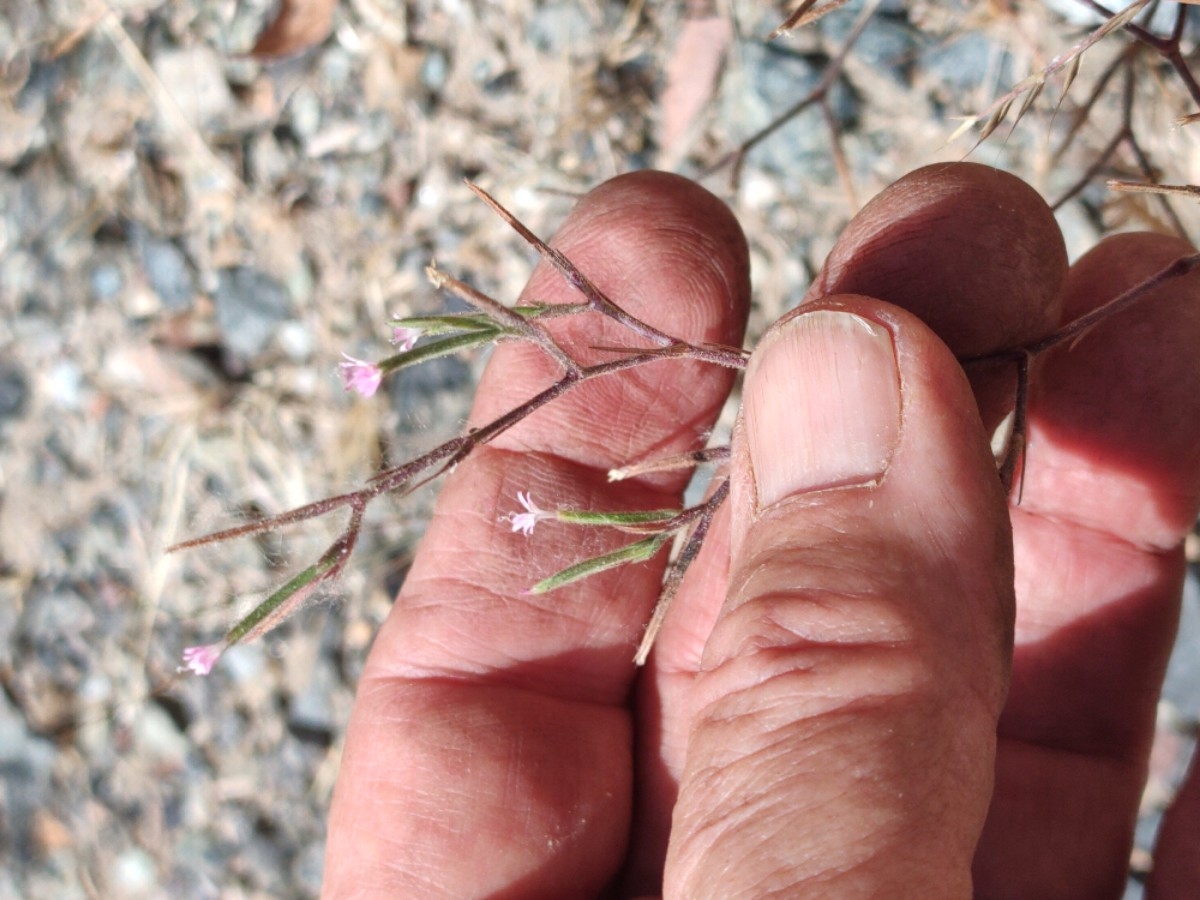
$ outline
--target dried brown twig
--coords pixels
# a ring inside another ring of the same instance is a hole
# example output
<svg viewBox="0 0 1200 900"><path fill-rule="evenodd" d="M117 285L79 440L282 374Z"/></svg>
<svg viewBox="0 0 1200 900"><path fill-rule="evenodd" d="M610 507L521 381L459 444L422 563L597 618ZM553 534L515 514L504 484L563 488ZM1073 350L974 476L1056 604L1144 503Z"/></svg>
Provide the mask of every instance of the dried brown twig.
<svg viewBox="0 0 1200 900"><path fill-rule="evenodd" d="M1116 13L1093 0L1077 1L1105 18L1104 22L1082 40L1050 61L1045 67L1021 81L981 113L968 117L952 135L952 140L979 124L980 130L975 147L985 141L1005 119L1018 98L1022 98L1013 126L1029 111L1051 77L1063 72L1061 95L1065 97L1076 77L1084 53L1108 36L1121 29L1136 39L1103 70L1086 100L1075 112L1072 122L1054 155L1055 162L1059 161L1074 141L1112 78L1119 70L1123 75L1119 127L1074 183L1051 206L1056 209L1077 195L1106 169L1119 149L1127 146L1146 182L1140 192L1156 194L1163 212L1176 234L1186 238L1187 230L1166 197L1193 193L1190 185L1168 190L1156 189L1157 171L1133 127L1136 80L1135 69L1147 50L1166 61L1193 101L1200 105L1200 86L1188 66L1182 50L1182 41L1189 11L1187 6L1178 6L1169 36L1158 36L1134 21L1149 5L1148 0L1136 0ZM1200 119L1200 112L1176 118L1177 126ZM1133 183L1122 180L1115 182L1123 192L1134 192Z"/></svg>
<svg viewBox="0 0 1200 900"><path fill-rule="evenodd" d="M1148 155L1137 138L1133 125L1134 92L1135 82L1131 53L1121 55L1099 83L1103 86L1112 72L1123 70L1122 116L1121 125L1104 147L1075 182L1057 199L1050 204L1053 209L1058 209L1077 195L1103 171L1107 168L1111 160L1121 146L1128 146L1142 174L1152 184L1157 174ZM1164 195L1169 192L1156 192L1146 189L1146 193L1159 193L1160 207L1178 236L1187 238L1186 228ZM1085 111L1089 108L1097 93L1093 92ZM1065 141L1059 153L1065 152L1066 145ZM1073 132L1067 136L1067 142L1073 137ZM1086 111L1079 118L1086 117Z"/></svg>
<svg viewBox="0 0 1200 900"><path fill-rule="evenodd" d="M819 81L806 96L783 112L773 121L742 142L740 146L707 170L704 175L710 175L731 165L731 185L737 187L747 157L751 150L810 107L819 105L829 131L831 155L852 209L857 210L859 203L841 140L841 134L830 101L830 94L842 73L846 59L882 0L871 0L862 9L838 53L827 63ZM811 23L842 6L846 0L836 0L810 12L816 0L806 0L792 17L773 31L768 39L773 39L794 29Z"/></svg>
<svg viewBox="0 0 1200 900"><path fill-rule="evenodd" d="M952 142L979 124L981 128L976 147L988 138L1005 119L1018 98L1023 98L1016 117L1017 122L1026 114L1043 90L1048 80L1060 72L1064 72L1062 94L1066 94L1077 75L1083 54L1110 34L1126 25L1141 12L1151 0L1135 0L1117 14L1110 14L1104 23L1071 48L1056 56L1042 69L1019 82L982 112L965 118L947 141Z"/></svg>

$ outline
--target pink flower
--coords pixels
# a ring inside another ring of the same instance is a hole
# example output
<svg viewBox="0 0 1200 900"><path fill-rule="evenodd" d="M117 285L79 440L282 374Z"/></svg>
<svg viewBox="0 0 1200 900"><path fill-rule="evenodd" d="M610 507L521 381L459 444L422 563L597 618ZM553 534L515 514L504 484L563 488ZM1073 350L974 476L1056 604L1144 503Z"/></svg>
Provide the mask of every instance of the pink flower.
<svg viewBox="0 0 1200 900"><path fill-rule="evenodd" d="M511 523L513 532L521 532L527 536L531 536L537 522L544 519L555 518L555 514L541 509L533 501L530 493L517 491L517 499L527 512L521 513L513 513L506 517Z"/></svg>
<svg viewBox="0 0 1200 900"><path fill-rule="evenodd" d="M381 382L383 374L379 367L369 362L356 359L343 353L346 361L339 363L340 373L346 391L354 391L364 397L370 397L376 392Z"/></svg>
<svg viewBox="0 0 1200 900"><path fill-rule="evenodd" d="M402 326L393 326L392 333L391 343L397 347L400 351L405 352L412 349L422 334L421 329Z"/></svg>
<svg viewBox="0 0 1200 900"><path fill-rule="evenodd" d="M197 675L207 675L221 656L225 648L223 643L213 644L186 648L182 655L184 665L178 668L179 672L190 671Z"/></svg>

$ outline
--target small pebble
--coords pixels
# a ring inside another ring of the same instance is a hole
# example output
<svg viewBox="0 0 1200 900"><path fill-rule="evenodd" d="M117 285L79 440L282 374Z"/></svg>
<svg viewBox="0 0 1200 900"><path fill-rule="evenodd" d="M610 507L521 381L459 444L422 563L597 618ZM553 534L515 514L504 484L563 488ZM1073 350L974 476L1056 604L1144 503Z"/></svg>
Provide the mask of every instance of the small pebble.
<svg viewBox="0 0 1200 900"><path fill-rule="evenodd" d="M222 343L228 351L245 360L252 359L265 350L272 340L277 330L290 316L290 302L286 291L278 281L260 270L250 267L237 267L220 271L215 299L218 325L222 335Z"/></svg>

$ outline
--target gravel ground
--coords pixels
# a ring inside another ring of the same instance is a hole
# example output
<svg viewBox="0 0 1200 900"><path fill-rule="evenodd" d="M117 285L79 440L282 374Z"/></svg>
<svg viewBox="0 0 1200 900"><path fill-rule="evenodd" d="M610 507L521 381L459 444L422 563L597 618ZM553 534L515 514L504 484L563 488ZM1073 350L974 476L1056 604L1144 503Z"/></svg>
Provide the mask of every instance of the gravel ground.
<svg viewBox="0 0 1200 900"><path fill-rule="evenodd" d="M973 13L965 4L883 2L825 101L842 134L845 174L839 174L821 111L813 107L751 152L736 189L728 167L704 173L816 84L856 20L854 3L797 36L769 45L762 39L786 13L762 3L722 5L456 0L351 0L336 7L332 33L310 52L271 63L247 55L272 14L268 0L10 0L0 12L0 691L0 898L309 897L319 892L325 817L357 674L421 534L428 494L373 509L354 567L333 596L258 643L234 648L209 678L174 678L181 647L214 639L245 604L306 562L333 534L322 522L287 535L164 558L164 545L245 516L281 510L339 490L453 435L464 419L481 358L446 359L408 373L370 402L347 397L334 374L340 352L378 357L388 315L445 309L422 275L429 259L498 299L516 298L533 256L461 183L475 178L537 232L549 235L577 195L618 172L659 165L702 179L737 210L751 241L755 270L754 335L798 298L854 208L910 168L964 156L968 143L947 144L957 114L976 111L1081 34L1040 4ZM1044 101L1009 136L1000 131L972 157L1016 171L1054 199L1078 178L1120 123L1109 90L1070 150L1056 158L1057 138L1122 38L1090 50L1076 88L1056 118ZM1189 754L1200 706L1200 594L1190 588L1139 839L1142 850ZM1138 80L1135 128L1166 181L1200 183L1200 132L1168 127L1187 106L1164 77ZM1059 211L1074 256L1109 228L1161 227L1165 216L1153 200L1105 194L1102 177ZM711 91L694 76L691 95L668 79L673 59L687 72L719 71ZM1193 240L1200 236L1200 204L1177 209ZM1125 153L1101 174L1137 178Z"/></svg>

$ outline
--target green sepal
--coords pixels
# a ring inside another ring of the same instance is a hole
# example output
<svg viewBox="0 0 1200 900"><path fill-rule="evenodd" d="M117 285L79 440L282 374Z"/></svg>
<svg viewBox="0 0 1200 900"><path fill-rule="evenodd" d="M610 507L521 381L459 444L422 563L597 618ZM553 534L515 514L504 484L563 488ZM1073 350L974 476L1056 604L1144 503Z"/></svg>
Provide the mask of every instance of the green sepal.
<svg viewBox="0 0 1200 900"><path fill-rule="evenodd" d="M546 593L597 573L626 564L645 562L653 557L671 537L672 533L660 533L605 554L577 563L538 583L528 590L530 594Z"/></svg>

